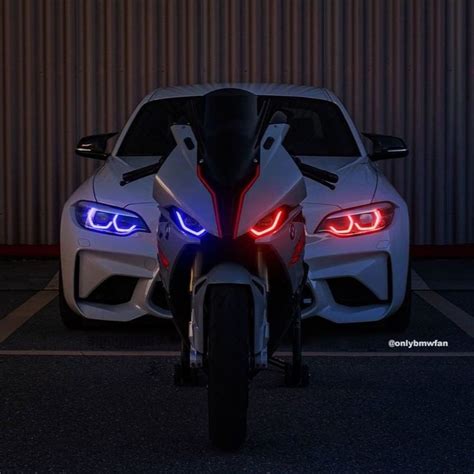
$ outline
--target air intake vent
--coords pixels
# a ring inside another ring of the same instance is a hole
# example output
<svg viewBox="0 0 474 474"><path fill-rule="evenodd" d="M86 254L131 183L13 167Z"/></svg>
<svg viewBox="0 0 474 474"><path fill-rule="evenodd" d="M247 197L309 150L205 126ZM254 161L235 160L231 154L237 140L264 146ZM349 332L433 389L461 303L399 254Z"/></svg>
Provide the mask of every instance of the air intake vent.
<svg viewBox="0 0 474 474"><path fill-rule="evenodd" d="M354 307L387 303L387 301L381 300L375 296L373 292L363 284L354 278L348 277L342 277L340 278L328 279L327 282L332 293L334 299L337 303L345 306Z"/></svg>
<svg viewBox="0 0 474 474"><path fill-rule="evenodd" d="M154 286L150 297L151 301L154 305L158 307L166 310L170 310L166 294L166 291L161 281L158 281Z"/></svg>
<svg viewBox="0 0 474 474"><path fill-rule="evenodd" d="M137 283L138 278L125 276L120 276L116 275L108 278L92 291L90 295L84 299L84 301L112 305L116 305L126 303L131 299Z"/></svg>

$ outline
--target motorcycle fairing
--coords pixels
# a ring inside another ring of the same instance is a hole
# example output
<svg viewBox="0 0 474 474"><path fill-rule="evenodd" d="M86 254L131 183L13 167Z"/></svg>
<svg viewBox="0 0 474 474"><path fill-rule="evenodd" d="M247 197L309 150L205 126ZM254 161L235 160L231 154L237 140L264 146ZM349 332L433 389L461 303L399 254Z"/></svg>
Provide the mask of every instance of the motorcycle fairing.
<svg viewBox="0 0 474 474"><path fill-rule="evenodd" d="M254 224L281 205L298 206L306 197L306 188L304 179L296 164L282 145L284 139L289 129L287 124L271 124L267 128L260 142L260 166L259 175L245 193L243 197L236 237L245 234Z"/></svg>
<svg viewBox="0 0 474 474"><path fill-rule="evenodd" d="M154 194L162 213L158 229L158 252L161 278L169 296L174 319L180 334L190 347L190 362L196 366L203 364L202 356L206 353L205 314L207 289L210 285L227 284L247 285L252 295L253 341L252 356L256 367L266 367L268 356L275 348L293 319L304 276L303 254L305 233L300 204L306 196L305 181L294 160L285 149L282 143L289 128L286 124L272 123L264 128L269 119L261 110L258 119L252 122L251 127L225 131L231 138L233 133L259 142L242 149L246 153L238 164L232 161L235 183L222 165L227 160L238 160L241 154L229 151L225 141L218 136L213 146L208 146L211 133L190 113L190 125L175 125L171 127L176 146L161 167L155 179ZM250 227L282 205L288 214L281 226L272 233L258 238L249 234ZM177 207L197 221L208 232L200 237L192 236L180 229L170 216L170 207ZM230 97L244 100L243 112L255 112L256 97L251 94L235 94L231 92ZM226 102L226 91L212 97ZM233 120L228 126L236 127Z"/></svg>
<svg viewBox="0 0 474 474"><path fill-rule="evenodd" d="M154 199L158 202L161 208L172 206L177 207L196 220L210 233L217 236L219 233L215 215L214 204L212 197L205 185L197 177L197 141L192 129L189 125L172 125L171 129L176 142L176 146L165 161L159 172L155 177L155 184L153 194Z"/></svg>

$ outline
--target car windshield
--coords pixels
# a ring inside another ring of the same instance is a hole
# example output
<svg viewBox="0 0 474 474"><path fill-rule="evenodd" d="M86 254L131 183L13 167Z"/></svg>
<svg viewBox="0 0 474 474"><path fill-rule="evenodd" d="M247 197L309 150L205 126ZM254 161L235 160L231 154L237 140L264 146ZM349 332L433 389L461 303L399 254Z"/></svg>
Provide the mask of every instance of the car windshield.
<svg viewBox="0 0 474 474"><path fill-rule="evenodd" d="M290 129L283 143L288 152L297 156L345 156L355 157L361 155L351 131L339 107L335 104L329 101L313 99L292 97L274 97L270 98L270 107L273 112L280 111L286 114Z"/></svg>
<svg viewBox="0 0 474 474"><path fill-rule="evenodd" d="M257 105L257 114L251 109L252 104L244 99L245 93L235 97L229 96L224 103L221 98L215 102L207 100L205 110L202 97L189 97L157 100L146 103L137 114L119 149L118 156L160 156L168 154L176 145L169 126L178 123L196 122L196 118L203 125L203 137L208 145L212 147L213 141L229 133L228 126L236 125L232 137L236 138L235 129L246 132L241 135L251 136L250 131L256 127L255 120L265 101L270 111L269 116L276 111L281 111L286 114L290 128L283 145L291 154L299 156L359 156L359 150L345 118L337 105L325 100L280 96L260 96ZM224 114L227 120L220 120ZM232 102L239 105L233 107ZM241 128L245 123L245 130ZM246 146L243 142L239 146Z"/></svg>

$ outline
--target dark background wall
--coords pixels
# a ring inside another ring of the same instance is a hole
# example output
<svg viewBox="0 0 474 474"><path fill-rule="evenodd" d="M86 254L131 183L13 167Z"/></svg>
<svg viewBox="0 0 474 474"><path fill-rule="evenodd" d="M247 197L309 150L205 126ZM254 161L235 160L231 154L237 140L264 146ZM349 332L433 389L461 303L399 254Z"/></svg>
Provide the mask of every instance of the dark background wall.
<svg viewBox="0 0 474 474"><path fill-rule="evenodd" d="M226 81L286 82L328 87L340 96L362 130L404 136L411 150L410 158L383 164L384 171L407 200L411 211L414 243L450 244L474 242L474 105L474 1L466 0L161 0L0 0L0 243L57 243L60 211L65 198L92 172L95 163L73 156L74 145L81 135L118 130L141 98L152 89L169 85Z"/></svg>

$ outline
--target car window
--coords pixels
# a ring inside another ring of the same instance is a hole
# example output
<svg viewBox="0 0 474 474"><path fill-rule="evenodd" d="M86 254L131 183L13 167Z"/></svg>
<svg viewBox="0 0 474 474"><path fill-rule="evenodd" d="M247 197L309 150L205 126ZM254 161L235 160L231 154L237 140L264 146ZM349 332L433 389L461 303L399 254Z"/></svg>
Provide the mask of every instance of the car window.
<svg viewBox="0 0 474 474"><path fill-rule="evenodd" d="M323 100L278 96L259 96L259 108L264 102L269 102L269 112L281 111L286 114L290 128L283 145L292 155L309 156L360 156L359 150L348 125L341 111L337 105L331 102ZM189 121L190 107L194 107L195 116L199 119L202 114L202 99L198 97L182 97L147 102L140 110L131 125L120 147L118 155L123 156L160 156L168 154L176 145L170 129L173 124Z"/></svg>
<svg viewBox="0 0 474 474"><path fill-rule="evenodd" d="M337 105L329 101L313 99L288 97L271 97L271 111L281 111L286 114L290 128L284 142L285 147L292 155L313 156L361 156L351 131L341 111Z"/></svg>
<svg viewBox="0 0 474 474"><path fill-rule="evenodd" d="M176 145L175 141L170 129L171 125L181 122L187 115L190 98L180 98L166 99L148 102L142 106L130 127L119 149L118 155L123 156L161 156L169 153ZM191 98L191 101L196 99Z"/></svg>

